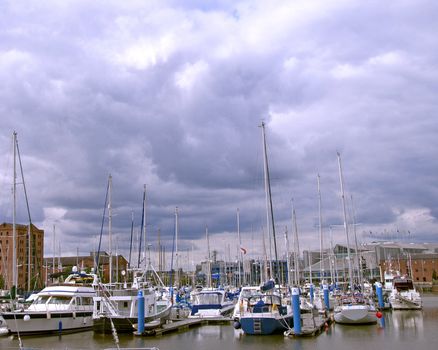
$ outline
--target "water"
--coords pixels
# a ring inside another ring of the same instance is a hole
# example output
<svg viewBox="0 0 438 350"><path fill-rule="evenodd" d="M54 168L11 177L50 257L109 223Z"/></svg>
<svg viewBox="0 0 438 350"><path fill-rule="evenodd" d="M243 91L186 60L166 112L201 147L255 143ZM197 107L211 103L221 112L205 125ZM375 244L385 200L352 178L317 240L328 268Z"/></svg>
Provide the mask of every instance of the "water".
<svg viewBox="0 0 438 350"><path fill-rule="evenodd" d="M422 311L390 311L384 313L384 325L354 326L333 324L317 337L295 338L286 338L282 335L268 336L246 336L237 331L230 325L214 326L216 325L201 326L177 333L172 333L159 337L138 337L131 335L119 335L120 347L157 347L161 350L246 350L264 350L268 349L289 350L381 350L433 350L438 348L438 295L423 295L424 307ZM91 331L59 336L22 337L23 346L27 348L50 349L91 349L116 348L112 335L95 334ZM10 336L0 337L0 350L18 349L18 339Z"/></svg>

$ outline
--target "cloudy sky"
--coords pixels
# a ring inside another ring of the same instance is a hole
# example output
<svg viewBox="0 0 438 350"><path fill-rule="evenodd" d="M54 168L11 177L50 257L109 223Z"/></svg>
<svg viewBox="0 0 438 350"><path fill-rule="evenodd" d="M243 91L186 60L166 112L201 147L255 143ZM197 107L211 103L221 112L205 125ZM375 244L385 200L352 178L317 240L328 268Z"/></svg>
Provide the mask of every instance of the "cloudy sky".
<svg viewBox="0 0 438 350"><path fill-rule="evenodd" d="M266 228L261 122L265 121L274 211L280 253L284 253L284 231L291 232L292 198L295 209L301 248L318 248L318 206L317 173L320 177L325 244L345 242L337 158L337 151L342 156L349 221L354 207L359 241L382 238L422 241L438 241L438 136L438 42L437 1L402 0L383 5L381 1L298 1L115 1L5 1L0 2L0 151L0 222L12 222L12 132L17 132L32 219L37 226L45 230L45 256L53 255L53 232L55 227L55 245L65 255L86 254L95 248L100 231L108 177L112 174L113 244L122 254L128 254L132 211L137 234L140 229L143 185L147 186L147 241L156 247L158 229L168 252L172 249L175 207L179 207L179 248L187 252L187 261L206 257L205 230L208 225L211 246L220 256L234 259L237 251L236 212L239 207L242 242L251 257L261 255L262 233ZM17 186L19 223L27 223L22 184ZM104 234L108 233L106 218Z"/></svg>

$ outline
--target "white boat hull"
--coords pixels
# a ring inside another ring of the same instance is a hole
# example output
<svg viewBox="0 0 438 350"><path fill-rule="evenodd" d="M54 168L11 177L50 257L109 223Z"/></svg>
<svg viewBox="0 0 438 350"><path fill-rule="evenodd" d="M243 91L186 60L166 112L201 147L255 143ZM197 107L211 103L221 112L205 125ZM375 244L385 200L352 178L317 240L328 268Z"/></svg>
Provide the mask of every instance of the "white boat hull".
<svg viewBox="0 0 438 350"><path fill-rule="evenodd" d="M45 333L50 333L63 332L61 333L83 331L92 328L93 324L92 312L90 312L85 315L74 315L71 313L55 314L57 313L46 314L26 312L22 313L15 313L15 317L11 317L11 314L5 315L7 323L8 329L10 333L30 334Z"/></svg>
<svg viewBox="0 0 438 350"><path fill-rule="evenodd" d="M421 310L422 308L422 304L421 300L412 300L404 298L400 298L394 297L389 300L392 309L397 310Z"/></svg>
<svg viewBox="0 0 438 350"><path fill-rule="evenodd" d="M369 306L363 305L343 305L335 310L334 317L335 322L343 324L372 324L377 322L377 318L375 310L369 308Z"/></svg>

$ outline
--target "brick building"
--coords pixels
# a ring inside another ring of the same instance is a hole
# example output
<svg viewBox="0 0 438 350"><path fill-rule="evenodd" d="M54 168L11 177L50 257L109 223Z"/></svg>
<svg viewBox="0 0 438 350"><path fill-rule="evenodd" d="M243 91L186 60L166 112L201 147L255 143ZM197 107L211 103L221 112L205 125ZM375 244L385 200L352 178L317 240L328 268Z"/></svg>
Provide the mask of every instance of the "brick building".
<svg viewBox="0 0 438 350"><path fill-rule="evenodd" d="M403 274L411 276L413 280L413 282L420 285L426 283L432 283L433 279L437 279L438 273L438 254L423 253L421 254L415 254L408 256L402 256L390 261L381 261L380 264L382 271L389 270L396 270Z"/></svg>
<svg viewBox="0 0 438 350"><path fill-rule="evenodd" d="M16 224L16 246L17 280L18 282L17 289L23 291L41 288L43 284L43 260L44 238L44 230L39 229L34 225L24 225ZM0 226L0 289L11 289L13 285L13 225L10 223L2 223Z"/></svg>

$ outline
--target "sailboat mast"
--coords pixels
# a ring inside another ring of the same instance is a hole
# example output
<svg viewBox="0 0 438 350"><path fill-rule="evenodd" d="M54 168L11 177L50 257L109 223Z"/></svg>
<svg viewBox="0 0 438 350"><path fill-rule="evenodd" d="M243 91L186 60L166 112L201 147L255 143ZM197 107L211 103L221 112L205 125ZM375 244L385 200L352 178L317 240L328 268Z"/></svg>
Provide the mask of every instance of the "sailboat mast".
<svg viewBox="0 0 438 350"><path fill-rule="evenodd" d="M320 249L320 284L324 283L323 282L324 275L323 254L323 240L322 223L321 202L322 202L321 198L320 183L320 176L318 173L317 178L317 182L318 198L318 202L319 222L319 229Z"/></svg>
<svg viewBox="0 0 438 350"><path fill-rule="evenodd" d="M286 255L287 277L287 284L290 285L291 285L291 273L290 254L289 245L288 230L286 225L284 236L285 236L286 251Z"/></svg>
<svg viewBox="0 0 438 350"><path fill-rule="evenodd" d="M356 227L355 206L354 208L353 196L351 195L352 216L353 220L353 230L355 243L356 257L358 276L359 284L361 287L363 292L363 282L361 266L361 254L359 251L357 238Z"/></svg>
<svg viewBox="0 0 438 350"><path fill-rule="evenodd" d="M211 262L210 247L208 231L208 226L206 226L206 233L207 251L207 287L211 288ZM240 275L240 270L239 273Z"/></svg>
<svg viewBox="0 0 438 350"><path fill-rule="evenodd" d="M129 256L128 265L128 269L132 268L131 267L131 263L132 249L133 240L134 226L134 212L132 209L131 214L131 225L130 242Z"/></svg>
<svg viewBox="0 0 438 350"><path fill-rule="evenodd" d="M147 252L148 246L146 238L146 225L147 227L146 220L146 207L147 201L146 184L144 184L144 194L143 201L144 199L143 208L143 232L144 250L143 254L144 256L144 262L145 270L146 272L147 261L146 263Z"/></svg>
<svg viewBox="0 0 438 350"><path fill-rule="evenodd" d="M266 281L268 278L267 267L268 269L267 259L267 255L265 237L265 232L262 227L263 243L263 256L264 260L263 269L263 279Z"/></svg>
<svg viewBox="0 0 438 350"><path fill-rule="evenodd" d="M267 221L268 233L270 232L269 227L271 222L272 228L272 234L274 249L275 259L277 270L276 279L278 279L278 259L276 239L274 217L273 213L272 198L270 180L269 172L269 168L267 154L266 138L265 129L265 125L263 121L261 125L262 131L263 144L264 160L264 164L265 186L266 197L267 217ZM271 272L270 270L271 277L273 277L272 262L272 255L270 258L270 266Z"/></svg>
<svg viewBox="0 0 438 350"><path fill-rule="evenodd" d="M341 157L339 152L337 152L338 163L340 180L341 194L343 208L344 230L346 235L347 243L347 253L348 265L349 279L350 287L353 291L353 285L352 266L350 252L350 248L349 237L347 221L346 204L345 199L344 184L342 170Z"/></svg>
<svg viewBox="0 0 438 350"><path fill-rule="evenodd" d="M178 207L175 207L175 272L176 270L175 282L176 286L179 286L179 267L178 244Z"/></svg>
<svg viewBox="0 0 438 350"><path fill-rule="evenodd" d="M241 251L242 246L240 232L240 212L238 207L237 209L237 231L239 248L238 252L239 252L238 270L239 274L238 275L238 279L239 287L242 286L241 268L243 264L243 258L242 249ZM245 276L244 274L244 278L245 280Z"/></svg>
<svg viewBox="0 0 438 350"><path fill-rule="evenodd" d="M300 281L299 278L299 252L298 233L297 222L296 218L296 214L293 202L293 199L292 202L292 215L294 230L293 242L294 250L294 280L295 286L298 286Z"/></svg>
<svg viewBox="0 0 438 350"><path fill-rule="evenodd" d="M109 222L108 220L109 240L109 283L111 286L112 282L112 276L113 272L112 263L112 177L110 173L108 181L108 214Z"/></svg>
<svg viewBox="0 0 438 350"><path fill-rule="evenodd" d="M56 234L56 229L54 224L53 227L53 248L52 265L52 274L55 274L55 258L56 246L55 242Z"/></svg>
<svg viewBox="0 0 438 350"><path fill-rule="evenodd" d="M16 220L16 187L17 183L16 162L16 146L17 134L14 130L13 135L13 211L12 215L13 223L13 232L12 236L13 240L12 259L13 263L12 272L12 283L13 287L17 288L18 283L17 258L17 243Z"/></svg>

